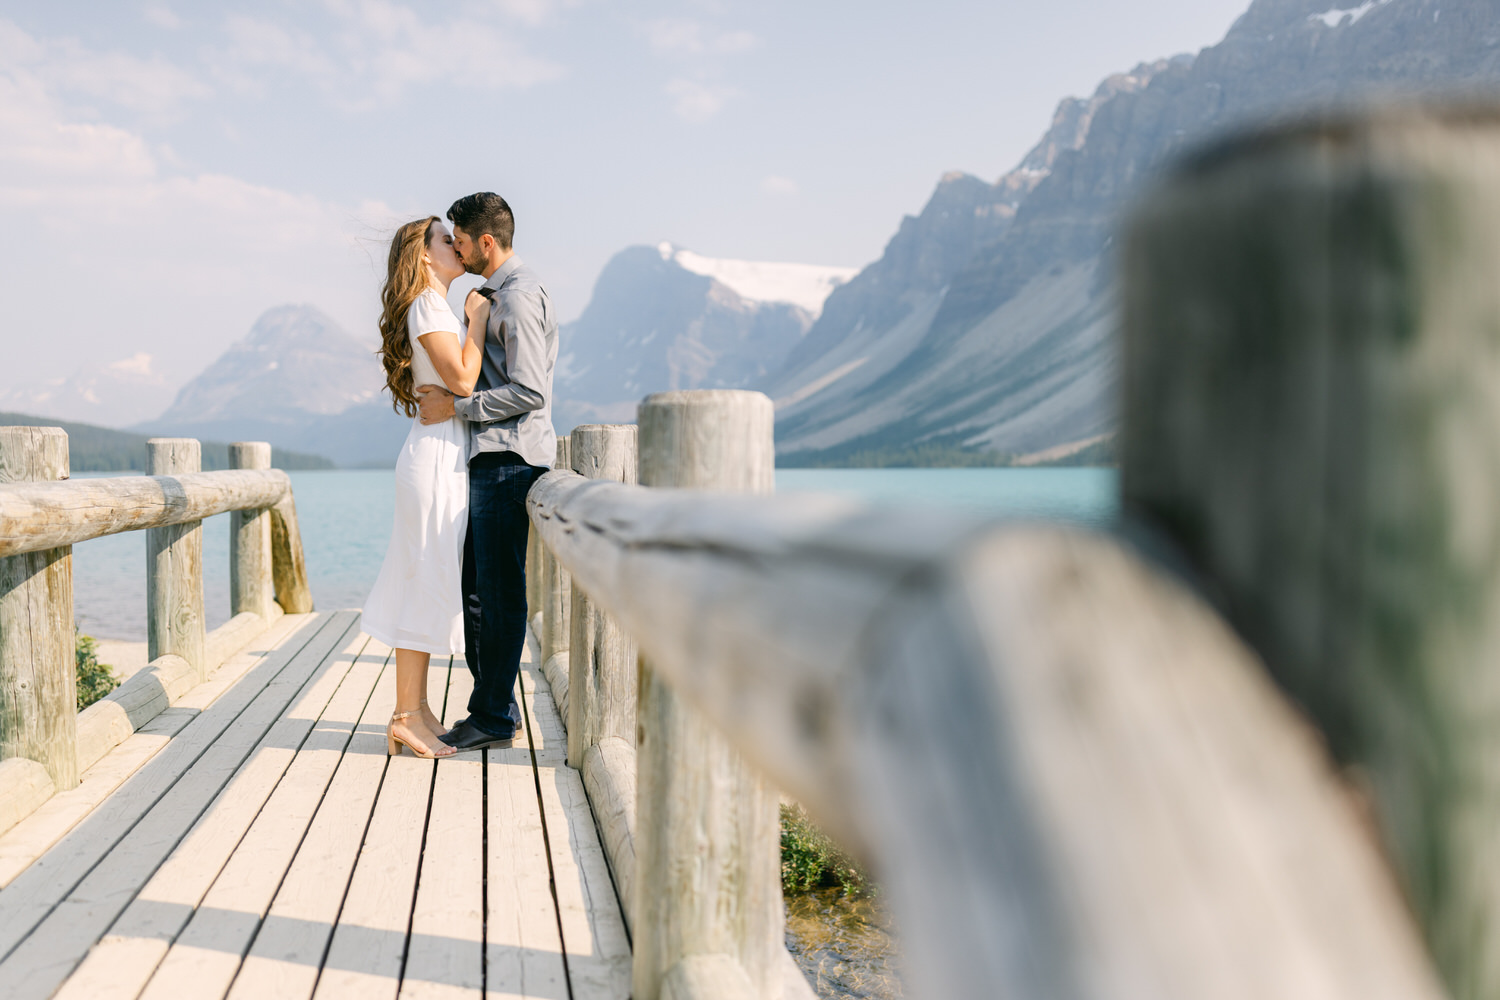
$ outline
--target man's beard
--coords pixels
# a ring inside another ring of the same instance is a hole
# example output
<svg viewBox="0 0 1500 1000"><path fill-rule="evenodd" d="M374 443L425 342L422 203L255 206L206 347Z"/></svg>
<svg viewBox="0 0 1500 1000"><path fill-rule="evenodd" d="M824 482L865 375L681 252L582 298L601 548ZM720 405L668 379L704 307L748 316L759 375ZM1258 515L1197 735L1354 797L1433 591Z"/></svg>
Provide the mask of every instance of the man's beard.
<svg viewBox="0 0 1500 1000"><path fill-rule="evenodd" d="M472 274L483 274L484 261L466 258L461 258L461 262L466 272Z"/></svg>

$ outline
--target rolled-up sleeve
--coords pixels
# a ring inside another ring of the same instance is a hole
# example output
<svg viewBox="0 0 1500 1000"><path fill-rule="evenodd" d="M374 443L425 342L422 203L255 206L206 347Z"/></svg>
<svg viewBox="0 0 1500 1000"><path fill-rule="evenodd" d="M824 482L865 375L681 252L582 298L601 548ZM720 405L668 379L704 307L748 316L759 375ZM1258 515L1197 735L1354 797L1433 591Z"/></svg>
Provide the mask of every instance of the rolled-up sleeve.
<svg viewBox="0 0 1500 1000"><path fill-rule="evenodd" d="M501 308L492 309L485 351L503 352L505 380L502 384L454 400L455 413L471 422L484 423L504 420L544 407L545 401L544 388L547 384L548 349L546 340L547 322L545 297L531 292L519 291L505 295Z"/></svg>

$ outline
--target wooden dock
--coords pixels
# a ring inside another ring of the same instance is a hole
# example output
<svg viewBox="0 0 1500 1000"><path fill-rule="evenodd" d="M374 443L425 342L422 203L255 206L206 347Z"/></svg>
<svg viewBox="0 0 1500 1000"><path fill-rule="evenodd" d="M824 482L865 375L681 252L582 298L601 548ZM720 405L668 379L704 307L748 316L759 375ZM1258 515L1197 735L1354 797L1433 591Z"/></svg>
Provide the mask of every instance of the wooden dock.
<svg viewBox="0 0 1500 1000"><path fill-rule="evenodd" d="M578 772L565 766L566 737L531 641L522 665L525 726L512 749L465 754L440 762L386 755L384 731L394 700L394 662L389 649L361 632L357 612L287 615L206 682L85 772L78 788L58 794L0 839L0 995L12 1000L35 998L511 998L622 1000L630 994L631 952L620 907ZM462 716L472 681L468 669L460 659L432 664L429 702L447 722Z"/></svg>

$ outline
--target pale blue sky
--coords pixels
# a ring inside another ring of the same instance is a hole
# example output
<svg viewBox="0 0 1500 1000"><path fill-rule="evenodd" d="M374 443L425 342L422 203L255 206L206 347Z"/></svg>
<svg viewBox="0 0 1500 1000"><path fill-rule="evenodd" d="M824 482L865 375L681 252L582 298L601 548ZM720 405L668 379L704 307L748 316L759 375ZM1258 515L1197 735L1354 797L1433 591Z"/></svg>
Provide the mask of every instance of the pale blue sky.
<svg viewBox="0 0 1500 1000"><path fill-rule="evenodd" d="M480 188L501 191L516 207L519 249L549 285L564 317L577 315L602 264L623 246L670 240L708 255L858 266L877 258L904 214L918 211L942 173L956 168L992 179L1012 167L1044 130L1060 97L1088 94L1107 73L1219 41L1247 0L1051 0L1047 3L657 0L465 0L444 4L367 0L214 4L0 0L0 226L7 354L19 361L0 374L0 389L146 351L170 389L203 368L272 304L312 301L360 335L371 334L385 236L397 220L443 210L454 197Z"/></svg>

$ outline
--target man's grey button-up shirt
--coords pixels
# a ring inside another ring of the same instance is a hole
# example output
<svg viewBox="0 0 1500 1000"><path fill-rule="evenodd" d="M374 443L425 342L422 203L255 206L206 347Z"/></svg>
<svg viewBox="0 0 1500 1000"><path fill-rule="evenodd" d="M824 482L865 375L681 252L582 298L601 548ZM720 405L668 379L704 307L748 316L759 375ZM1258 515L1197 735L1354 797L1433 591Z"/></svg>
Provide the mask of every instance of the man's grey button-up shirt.
<svg viewBox="0 0 1500 1000"><path fill-rule="evenodd" d="M533 466L552 467L556 454L556 438L551 419L554 371L558 352L558 328L550 297L533 271L517 256L511 256L484 284L495 291L491 298L481 371L473 394L454 399L455 412L471 424L471 453L511 451Z"/></svg>

